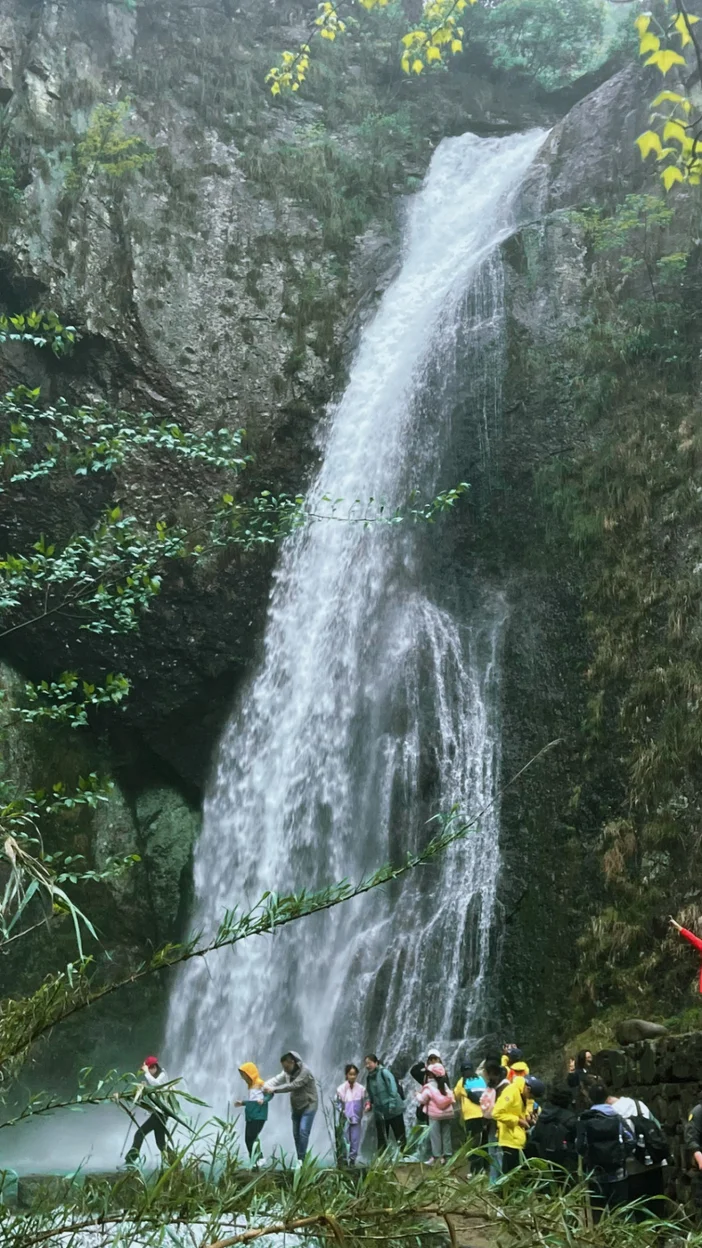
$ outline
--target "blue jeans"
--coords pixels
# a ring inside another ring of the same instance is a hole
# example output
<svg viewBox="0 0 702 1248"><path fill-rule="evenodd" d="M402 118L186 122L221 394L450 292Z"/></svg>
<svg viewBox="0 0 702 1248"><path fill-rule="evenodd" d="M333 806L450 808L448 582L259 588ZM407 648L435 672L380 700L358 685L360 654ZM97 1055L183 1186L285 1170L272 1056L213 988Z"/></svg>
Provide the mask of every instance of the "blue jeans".
<svg viewBox="0 0 702 1248"><path fill-rule="evenodd" d="M316 1110L310 1110L298 1111L292 1110L292 1124L295 1147L298 1159L303 1160L306 1154L310 1135L316 1112Z"/></svg>

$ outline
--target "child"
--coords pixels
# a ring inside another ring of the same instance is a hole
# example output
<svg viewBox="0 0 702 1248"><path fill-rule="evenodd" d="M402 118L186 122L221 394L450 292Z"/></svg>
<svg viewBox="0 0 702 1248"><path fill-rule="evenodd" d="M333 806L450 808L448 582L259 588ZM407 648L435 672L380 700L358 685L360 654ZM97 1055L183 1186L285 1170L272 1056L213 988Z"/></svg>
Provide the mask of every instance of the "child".
<svg viewBox="0 0 702 1248"><path fill-rule="evenodd" d="M337 1103L346 1121L346 1136L349 1151L348 1160L350 1166L355 1165L360 1145L365 1096L365 1089L358 1081L359 1069L352 1063L346 1065L345 1070L346 1081L339 1086L336 1093Z"/></svg>
<svg viewBox="0 0 702 1248"><path fill-rule="evenodd" d="M441 1063L432 1062L427 1065L428 1081L423 1089L417 1096L418 1103L426 1107L430 1125L430 1138L432 1157L427 1164L431 1164L437 1160L441 1163L452 1156L451 1125L454 1114L455 1098L454 1092L449 1087L445 1069Z"/></svg>
<svg viewBox="0 0 702 1248"><path fill-rule="evenodd" d="M273 1094L268 1092L264 1092L264 1081L260 1076L257 1066L252 1062L246 1062L239 1067L239 1071L248 1088L248 1096L246 1101L238 1101L234 1102L235 1107L245 1107L245 1142L248 1153L251 1158L260 1133L268 1117L268 1106ZM258 1158L262 1159L261 1149L259 1141L258 1146Z"/></svg>
<svg viewBox="0 0 702 1248"><path fill-rule="evenodd" d="M466 1140L474 1150L484 1147L487 1141L488 1122L484 1118L481 1106L481 1096L488 1089L484 1079L476 1074L473 1064L465 1061L461 1067L461 1076L453 1089L463 1123ZM471 1160L471 1171L477 1172L485 1168L485 1159L476 1155Z"/></svg>

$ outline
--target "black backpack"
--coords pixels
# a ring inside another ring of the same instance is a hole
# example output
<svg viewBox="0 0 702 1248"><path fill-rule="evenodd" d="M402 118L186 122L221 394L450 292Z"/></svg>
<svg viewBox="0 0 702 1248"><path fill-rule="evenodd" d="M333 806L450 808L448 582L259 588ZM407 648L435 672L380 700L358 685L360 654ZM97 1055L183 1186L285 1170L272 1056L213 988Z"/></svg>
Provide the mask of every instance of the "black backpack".
<svg viewBox="0 0 702 1248"><path fill-rule="evenodd" d="M641 1104L635 1099L636 1108L639 1112L629 1120L632 1124L634 1139L634 1155L637 1161L643 1164L659 1164L668 1160L669 1154L668 1144L662 1128L655 1118L644 1116L641 1112Z"/></svg>
<svg viewBox="0 0 702 1248"><path fill-rule="evenodd" d="M585 1147L584 1158L586 1169L599 1171L607 1175L613 1174L624 1167L626 1158L626 1150L623 1131L623 1120L616 1114L606 1114L592 1111L586 1116L581 1117L580 1121L584 1134Z"/></svg>
<svg viewBox="0 0 702 1248"><path fill-rule="evenodd" d="M547 1109L541 1115L531 1133L529 1144L530 1153L559 1166L566 1167L573 1167L577 1160L574 1144L574 1116L568 1123L559 1116L551 1116Z"/></svg>

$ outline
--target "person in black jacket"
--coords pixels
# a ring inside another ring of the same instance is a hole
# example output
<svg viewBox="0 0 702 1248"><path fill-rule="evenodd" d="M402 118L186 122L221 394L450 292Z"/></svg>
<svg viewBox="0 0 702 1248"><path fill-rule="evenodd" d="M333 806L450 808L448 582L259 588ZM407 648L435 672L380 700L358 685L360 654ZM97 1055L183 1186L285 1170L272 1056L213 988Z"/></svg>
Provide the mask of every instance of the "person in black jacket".
<svg viewBox="0 0 702 1248"><path fill-rule="evenodd" d="M693 1169L693 1179L692 1192L694 1203L698 1209L702 1209L702 1103L698 1103L691 1112L685 1125L684 1138L685 1147L691 1155L691 1161Z"/></svg>
<svg viewBox="0 0 702 1248"><path fill-rule="evenodd" d="M567 1084L571 1091L571 1104L578 1111L588 1108L587 1093L587 1084L590 1077L590 1071L593 1058L591 1050L580 1050L575 1058L575 1069L567 1074Z"/></svg>
<svg viewBox="0 0 702 1248"><path fill-rule="evenodd" d="M577 1117L571 1107L571 1091L566 1085L555 1084L550 1086L546 1101L530 1134L528 1145L528 1153L551 1163L554 1167L553 1177L566 1181L577 1172L578 1158L575 1145L577 1124Z"/></svg>

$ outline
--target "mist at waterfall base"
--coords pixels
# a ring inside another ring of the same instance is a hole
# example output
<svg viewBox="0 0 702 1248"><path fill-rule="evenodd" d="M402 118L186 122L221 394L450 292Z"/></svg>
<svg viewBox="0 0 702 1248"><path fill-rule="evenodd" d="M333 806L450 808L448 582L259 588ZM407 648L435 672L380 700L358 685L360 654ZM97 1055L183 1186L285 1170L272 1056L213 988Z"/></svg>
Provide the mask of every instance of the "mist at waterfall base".
<svg viewBox="0 0 702 1248"><path fill-rule="evenodd" d="M194 928L211 933L227 907L254 905L266 890L318 889L345 876L353 880L424 845L432 834L431 815L457 806L467 817L489 803L498 782L500 640L508 609L500 589L445 568L440 545L447 527L319 522L285 541L270 602L262 665L235 710L220 747L195 860ZM316 1073L327 1106L347 1060L359 1061L369 1049L405 1068L433 1040L454 1053L484 1026L498 863L498 812L494 806L473 834L406 880L327 913L187 965L172 992L167 1037L167 1065L220 1114L245 1091L237 1066L254 1059L266 1076L278 1072L280 1053L296 1048ZM500 408L502 271L495 248L512 229L513 198L544 137L535 132L498 139L466 135L441 142L423 188L410 204L402 266L362 336L345 394L328 416L322 439L322 466L308 499L311 512L326 513L325 496L345 500L338 513L360 518L370 498L392 513L415 489L423 500L460 480L467 438L485 461ZM265 1137L290 1143L288 1098L275 1097ZM469 370L470 403L456 404L456 379ZM320 1112L312 1145L323 1152L324 1123Z"/></svg>

